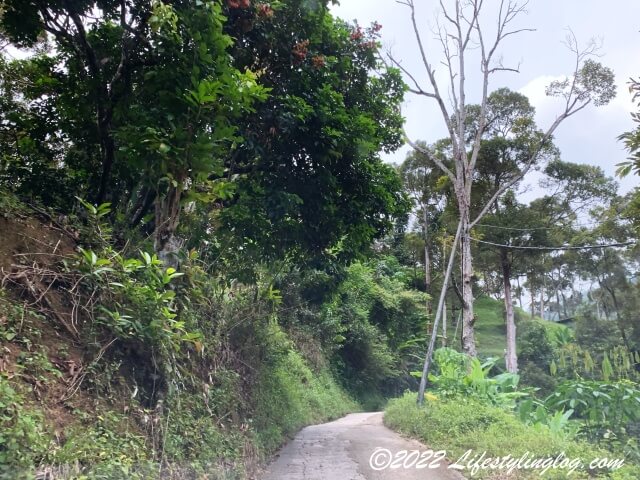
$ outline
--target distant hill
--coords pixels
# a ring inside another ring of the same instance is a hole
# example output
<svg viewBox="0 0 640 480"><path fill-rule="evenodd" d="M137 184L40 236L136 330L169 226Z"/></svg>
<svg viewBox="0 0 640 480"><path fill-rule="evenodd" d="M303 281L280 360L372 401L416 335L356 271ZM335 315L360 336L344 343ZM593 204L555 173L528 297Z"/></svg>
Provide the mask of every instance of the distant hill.
<svg viewBox="0 0 640 480"><path fill-rule="evenodd" d="M497 300L484 296L478 298L474 303L474 311L477 317L476 324L476 338L479 355L483 357L496 357L503 358L506 345L506 328L504 318L504 305L502 301ZM552 332L558 329L564 329L568 327L551 321L544 320L539 317L534 317L534 321L544 326L548 332ZM531 320L531 315L519 308L515 308L516 322L518 323L524 320Z"/></svg>

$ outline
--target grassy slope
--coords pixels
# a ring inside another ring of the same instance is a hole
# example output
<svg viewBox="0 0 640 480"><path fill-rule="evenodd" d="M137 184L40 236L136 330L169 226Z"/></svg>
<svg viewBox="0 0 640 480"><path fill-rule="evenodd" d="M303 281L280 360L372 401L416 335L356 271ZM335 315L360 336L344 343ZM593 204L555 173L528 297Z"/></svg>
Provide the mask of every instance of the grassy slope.
<svg viewBox="0 0 640 480"><path fill-rule="evenodd" d="M504 307L503 302L484 296L477 299L474 305L474 311L477 317L476 324L476 337L479 354L485 357L489 356L503 358L506 345L506 330L503 313ZM558 329L564 329L568 327L536 317L533 319L544 326L546 330L550 333ZM520 319L527 320L532 319L529 314L516 307L516 319Z"/></svg>
<svg viewBox="0 0 640 480"><path fill-rule="evenodd" d="M435 450L446 450L449 460L455 461L469 449L473 450L472 458L486 451L489 458L510 455L518 457L527 452L537 458L545 458L563 452L572 459L579 458L587 463L597 458L611 457L611 453L599 450L593 446L552 433L546 427L525 425L513 414L505 410L468 398L437 399L428 401L423 410L416 405L415 393L408 393L402 397L390 401L385 411L385 424L395 430L424 442ZM473 305L477 316L476 338L480 355L503 357L506 334L503 313L503 302L487 297L481 297ZM478 472L474 474L469 470L462 472L468 478L480 478L508 480L541 478L554 479L574 478L578 479L595 478L609 478L613 480L635 480L638 466L627 465L615 472L588 472L582 469L568 476L566 470L550 470L541 477L538 471L516 471L509 474L504 470ZM565 326L535 317L534 321L543 325L549 335ZM520 309L516 309L517 319L530 320L530 315Z"/></svg>

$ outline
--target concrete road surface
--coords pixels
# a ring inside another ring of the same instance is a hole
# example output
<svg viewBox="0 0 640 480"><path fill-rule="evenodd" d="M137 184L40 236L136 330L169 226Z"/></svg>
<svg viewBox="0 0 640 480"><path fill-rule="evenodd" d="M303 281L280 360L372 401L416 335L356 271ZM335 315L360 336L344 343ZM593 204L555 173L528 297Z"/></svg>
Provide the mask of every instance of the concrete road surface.
<svg viewBox="0 0 640 480"><path fill-rule="evenodd" d="M260 478L262 480L387 480L465 480L457 470L448 469L448 464L441 460L438 468L381 468L403 455L396 453L402 450L428 452L430 448L416 441L407 440L384 426L382 422L383 414L379 412L350 414L338 420L329 423L307 427L300 431L293 440L282 449ZM387 449L378 453L376 460L377 469L372 467L370 463L371 457L378 448ZM426 453L423 457L423 465L432 465L437 462ZM407 464L411 465L417 456L412 459L407 457ZM403 463L400 457L399 466Z"/></svg>

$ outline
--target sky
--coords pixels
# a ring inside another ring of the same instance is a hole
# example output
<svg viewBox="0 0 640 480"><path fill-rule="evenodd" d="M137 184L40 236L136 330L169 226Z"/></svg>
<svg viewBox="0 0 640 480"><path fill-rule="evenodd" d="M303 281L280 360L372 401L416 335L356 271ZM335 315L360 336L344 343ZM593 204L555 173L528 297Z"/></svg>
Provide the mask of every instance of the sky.
<svg viewBox="0 0 640 480"><path fill-rule="evenodd" d="M572 73L575 58L563 44L569 27L583 47L592 37L602 44L597 60L615 72L618 95L609 105L601 107L590 106L562 123L553 137L564 161L599 165L609 176L615 176L616 164L626 160L627 153L617 138L621 133L635 128L630 113L639 109L633 104L627 83L630 77L640 78L640 0L529 0L526 13L513 22L515 28L534 28L534 32L525 32L508 37L499 53L505 66L519 66L519 73L501 72L492 77L489 90L505 87L524 93L536 109L536 122L545 131L561 110L558 100L545 96L545 87L552 80ZM428 83L411 26L408 8L390 0L344 0L332 8L334 14L348 21L356 20L364 26L376 21L382 24L383 49L390 52L426 87ZM403 109L408 137L431 142L446 136L444 123L434 101L408 93ZM439 3L434 0L415 0L418 24L431 62L436 68L436 75L445 87L440 44L435 41L433 31ZM468 103L476 103L479 99L480 76L478 62L474 61L468 68ZM485 0L484 23L490 31L499 0ZM622 194L639 185L638 177L632 175L619 181ZM405 157L410 147L406 146L397 152L385 156L386 161L400 163ZM535 185L539 176L533 172L527 183ZM534 186L526 196L541 191Z"/></svg>

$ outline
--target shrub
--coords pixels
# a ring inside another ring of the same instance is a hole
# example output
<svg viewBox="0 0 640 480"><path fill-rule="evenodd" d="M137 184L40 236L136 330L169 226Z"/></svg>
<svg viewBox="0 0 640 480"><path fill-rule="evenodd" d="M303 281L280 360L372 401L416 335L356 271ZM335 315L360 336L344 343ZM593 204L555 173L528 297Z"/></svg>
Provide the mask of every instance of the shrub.
<svg viewBox="0 0 640 480"><path fill-rule="evenodd" d="M632 455L636 461L640 459L640 451L629 432L629 428L640 421L640 391L635 383L629 381L609 382L578 380L564 382L546 399L545 403L548 409L554 411L571 408L575 413L575 418L579 419L582 425L581 432L589 441L596 442L613 450L622 451L626 448L628 454Z"/></svg>
<svg viewBox="0 0 640 480"><path fill-rule="evenodd" d="M38 409L27 407L22 396L16 392L5 378L0 375L0 478L20 478L20 472L26 472L32 469L34 465L38 464L46 452L49 444L49 438L44 429L44 417Z"/></svg>
<svg viewBox="0 0 640 480"><path fill-rule="evenodd" d="M63 444L52 452L50 458L54 464L63 465L78 463L87 470L95 468L111 468L125 469L148 459L148 451L145 439L141 434L134 431L125 416L111 411L105 411L90 415L86 413L75 412L82 422L75 425L66 432L66 438Z"/></svg>
<svg viewBox="0 0 640 480"><path fill-rule="evenodd" d="M288 350L263 366L253 394L253 402L256 406L253 422L259 444L266 453L274 452L287 437L293 434L306 425L333 419L355 410L357 406L335 382L328 372L313 372L307 365L303 358L295 350ZM272 338L278 339L278 327L274 325L270 328L276 329Z"/></svg>
<svg viewBox="0 0 640 480"><path fill-rule="evenodd" d="M230 469L240 470L241 458L243 453L244 439L241 431L221 419L212 410L215 397L211 397L208 403L203 396L185 392L175 392L168 400L168 411L166 415L166 430L163 447L167 462L172 465L187 466L195 472L202 474L225 466Z"/></svg>
<svg viewBox="0 0 640 480"><path fill-rule="evenodd" d="M612 329L612 322L598 318L592 311L583 308L577 316L575 327L575 337L577 342L580 346L593 352L603 352L611 349L620 344L620 338L615 327Z"/></svg>
<svg viewBox="0 0 640 480"><path fill-rule="evenodd" d="M534 363L527 363L520 371L521 380L523 384L537 388L536 395L540 397L545 397L552 393L558 383L554 377Z"/></svg>
<svg viewBox="0 0 640 480"><path fill-rule="evenodd" d="M407 393L402 397L390 401L385 412L384 422L388 426L404 434L420 439L433 448L446 450L449 460L457 460L469 449L478 455L486 450L486 457L500 457L510 455L517 458L527 453L536 458L554 457L563 452L570 459L580 458L587 463L594 459L611 456L608 452L602 451L581 442L577 442L560 435L554 435L549 427L542 425L531 426L520 422L515 415L499 407L489 405L479 400L460 397L442 399L433 397L423 408L417 406L415 393ZM515 470L513 478L540 478L539 470ZM556 470L550 469L543 478L550 479L568 479L567 470ZM586 470L577 470L570 478L592 478ZM486 478L489 474L504 473L489 470L481 471L472 478ZM591 472L591 474L604 476L610 472ZM635 466L624 467L625 471L632 472ZM471 471L463 471L468 477ZM618 473L620 479L624 472Z"/></svg>
<svg viewBox="0 0 640 480"><path fill-rule="evenodd" d="M553 346L547 334L546 328L540 323L533 321L521 322L518 333L519 361L523 367L529 364L534 364L544 371L549 371L549 366L553 360L554 356Z"/></svg>
<svg viewBox="0 0 640 480"><path fill-rule="evenodd" d="M429 374L429 380L435 388L436 392L443 396L454 397L461 395L477 398L492 404L513 406L516 399L528 396L529 392L516 390L520 379L518 375L505 372L490 378L489 373L495 365L497 359L490 359L482 363L476 358L471 358L450 348L443 347L434 352L434 363L437 368L438 374Z"/></svg>

